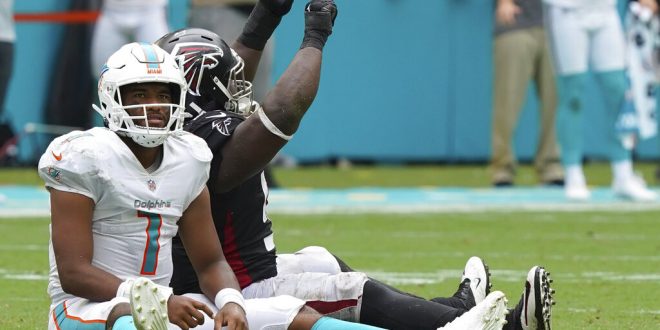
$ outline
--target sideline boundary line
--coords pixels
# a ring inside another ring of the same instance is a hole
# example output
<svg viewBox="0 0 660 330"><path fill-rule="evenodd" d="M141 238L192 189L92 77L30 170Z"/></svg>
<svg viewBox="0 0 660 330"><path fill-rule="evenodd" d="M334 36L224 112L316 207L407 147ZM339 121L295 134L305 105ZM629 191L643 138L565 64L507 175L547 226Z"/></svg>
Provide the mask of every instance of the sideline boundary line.
<svg viewBox="0 0 660 330"><path fill-rule="evenodd" d="M592 190L592 199L587 202L573 202L565 200L562 188L533 187L529 188L444 188L361 188L339 189L274 189L269 192L268 212L274 214L350 214L373 213L467 213L492 212L571 212L594 211L623 212L660 210L660 201L650 202L636 202L620 199L608 188L596 188ZM27 186L0 186L0 218L35 217L48 217L50 212L48 193L43 187Z"/></svg>

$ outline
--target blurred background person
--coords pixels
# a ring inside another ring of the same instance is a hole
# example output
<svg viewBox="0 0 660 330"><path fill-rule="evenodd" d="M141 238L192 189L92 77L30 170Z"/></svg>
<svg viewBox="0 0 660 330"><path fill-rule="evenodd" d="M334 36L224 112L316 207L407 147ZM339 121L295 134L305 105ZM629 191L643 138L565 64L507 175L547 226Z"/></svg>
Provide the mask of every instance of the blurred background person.
<svg viewBox="0 0 660 330"><path fill-rule="evenodd" d="M5 108L5 98L12 73L14 60L14 45L16 37L13 15L13 0L0 0L0 165L2 165L7 161L7 157L10 157L16 153L16 146L17 138L6 115Z"/></svg>
<svg viewBox="0 0 660 330"><path fill-rule="evenodd" d="M94 30L92 45L92 75L97 77L106 59L117 49L124 44L132 42L152 42L169 32L166 11L168 4L167 0L104 0L99 17Z"/></svg>
<svg viewBox="0 0 660 330"><path fill-rule="evenodd" d="M525 98L530 80L534 81L534 85L540 108L540 127L539 138L534 160L534 164L540 183L548 185L564 185L555 130L556 92L552 63L543 26L542 0L496 0L494 36L493 63L494 68L491 146L491 158L492 184L497 187L513 186L517 162L512 145L512 139Z"/></svg>
<svg viewBox="0 0 660 330"><path fill-rule="evenodd" d="M606 117L607 131L602 143L606 145L613 173L612 188L615 194L623 198L642 201L656 200L657 194L646 187L644 180L633 172L631 150L624 147L615 129L615 124L619 111L623 105L627 83L625 69L625 42L620 17L618 13L616 0L544 0L546 16L544 20L554 58L559 90L559 103L557 123L557 132L561 149L561 157L565 172L565 195L570 200L588 200L591 194L587 186L582 167L583 149L583 126L585 91L590 66L602 91L605 107L602 115Z"/></svg>
<svg viewBox="0 0 660 330"><path fill-rule="evenodd" d="M631 84L632 95L638 115L639 122L639 139L649 138L657 135L658 123L657 98L657 86L660 79L660 20L657 15L660 7L660 0L630 0L625 22L628 46L628 67ZM655 180L660 182L660 165L655 170ZM649 68L648 63L652 63L652 68Z"/></svg>

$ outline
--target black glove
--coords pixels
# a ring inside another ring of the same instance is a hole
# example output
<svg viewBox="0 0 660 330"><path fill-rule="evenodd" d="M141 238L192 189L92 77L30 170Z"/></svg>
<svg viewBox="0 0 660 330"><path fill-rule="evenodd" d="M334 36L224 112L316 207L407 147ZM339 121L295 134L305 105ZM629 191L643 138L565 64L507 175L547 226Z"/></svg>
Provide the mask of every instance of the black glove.
<svg viewBox="0 0 660 330"><path fill-rule="evenodd" d="M336 6L333 0L311 0L305 7L305 31L303 41L300 48L313 47L322 50L332 30L338 11Z"/></svg>
<svg viewBox="0 0 660 330"><path fill-rule="evenodd" d="M238 40L247 47L258 50L263 50L268 40L280 22L282 17L289 12L292 6L293 0L259 0L253 9Z"/></svg>

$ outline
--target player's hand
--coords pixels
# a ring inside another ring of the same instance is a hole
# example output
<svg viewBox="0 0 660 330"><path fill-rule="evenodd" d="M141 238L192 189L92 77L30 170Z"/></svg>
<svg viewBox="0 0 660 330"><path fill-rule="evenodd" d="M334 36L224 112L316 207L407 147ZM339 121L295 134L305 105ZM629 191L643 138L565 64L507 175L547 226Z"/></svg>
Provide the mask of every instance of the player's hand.
<svg viewBox="0 0 660 330"><path fill-rule="evenodd" d="M225 304L223 308L217 312L214 318L215 325L214 330L221 330L224 326L228 330L248 330L248 324L245 312L242 307L235 303L229 303Z"/></svg>
<svg viewBox="0 0 660 330"><path fill-rule="evenodd" d="M513 25L516 21L516 15L520 14L521 10L513 1L499 1L497 6L496 13L496 20L498 24L503 25Z"/></svg>
<svg viewBox="0 0 660 330"><path fill-rule="evenodd" d="M168 315L170 323L177 325L183 330L188 330L204 323L204 317L203 313L207 314L209 317L213 317L212 311L206 304L184 296L172 295L168 300Z"/></svg>
<svg viewBox="0 0 660 330"><path fill-rule="evenodd" d="M312 30L322 31L330 35L338 12L337 7L333 0L312 0L305 5L305 31Z"/></svg>
<svg viewBox="0 0 660 330"><path fill-rule="evenodd" d="M260 3L267 8L274 14L281 17L287 14L290 10L293 4L293 0L259 0Z"/></svg>

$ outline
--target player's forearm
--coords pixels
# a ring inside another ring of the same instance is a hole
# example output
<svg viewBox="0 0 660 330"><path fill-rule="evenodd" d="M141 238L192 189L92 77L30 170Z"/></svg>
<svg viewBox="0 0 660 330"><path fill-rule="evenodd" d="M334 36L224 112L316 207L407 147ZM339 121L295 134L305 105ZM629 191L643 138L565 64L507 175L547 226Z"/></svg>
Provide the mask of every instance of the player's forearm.
<svg viewBox="0 0 660 330"><path fill-rule="evenodd" d="M118 288L122 281L117 277L105 271L91 265L65 266L58 265L58 271L61 285L63 290L67 293L93 301L108 301L116 297Z"/></svg>
<svg viewBox="0 0 660 330"><path fill-rule="evenodd" d="M266 98L263 105L265 116L269 120L262 120L270 131L286 140L296 131L303 116L314 100L318 89L323 48L332 32L338 9L332 0L312 0L306 5L304 13L305 17L305 29L303 38L300 48L292 62Z"/></svg>
<svg viewBox="0 0 660 330"><path fill-rule="evenodd" d="M184 212L179 222L179 234L187 253L191 263L198 277L200 283L200 287L204 293L213 295L218 291L226 287L238 289L239 287L238 282L231 268L225 259L221 245L213 221L211 213L210 195L208 190L205 186L201 193L195 198Z"/></svg>
<svg viewBox="0 0 660 330"><path fill-rule="evenodd" d="M201 290L209 299L213 301L217 292L225 288L231 288L240 291L240 287L234 273L226 261L218 261L205 268L201 269L197 273Z"/></svg>
<svg viewBox="0 0 660 330"><path fill-rule="evenodd" d="M311 105L315 97L318 90L320 77L320 70L322 58L322 52L316 48L310 47L299 50L290 65L267 96L263 105L264 112L272 123L283 133L287 135L293 135L296 131L304 115Z"/></svg>
<svg viewBox="0 0 660 330"><path fill-rule="evenodd" d="M255 5L245 25L241 34L231 46L243 59L245 63L244 71L246 75L246 80L252 80L256 72L261 56L261 54L272 34L279 24L283 16L288 13L292 5L293 0L259 0Z"/></svg>

